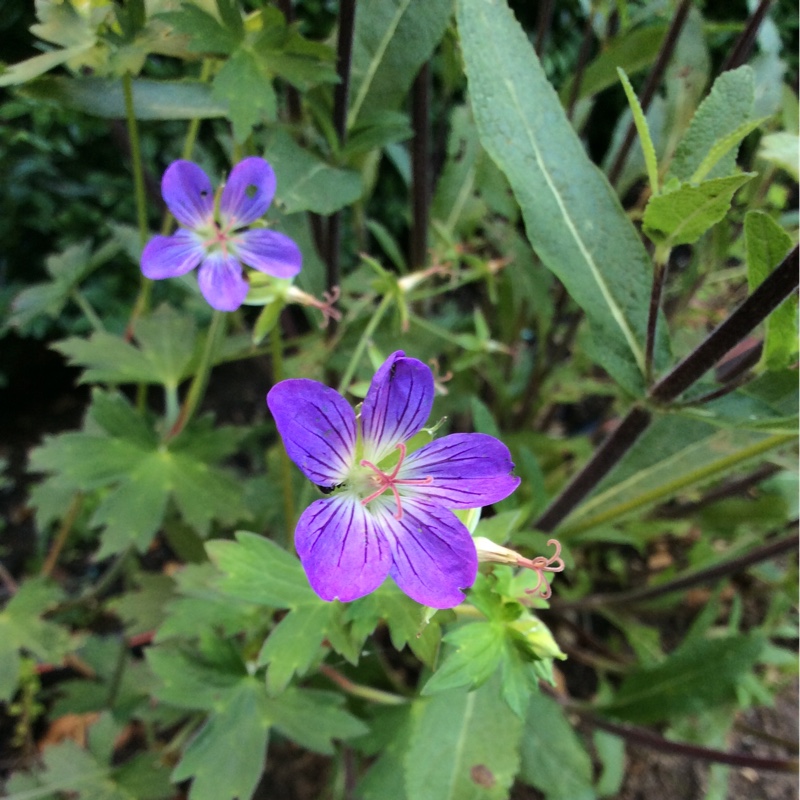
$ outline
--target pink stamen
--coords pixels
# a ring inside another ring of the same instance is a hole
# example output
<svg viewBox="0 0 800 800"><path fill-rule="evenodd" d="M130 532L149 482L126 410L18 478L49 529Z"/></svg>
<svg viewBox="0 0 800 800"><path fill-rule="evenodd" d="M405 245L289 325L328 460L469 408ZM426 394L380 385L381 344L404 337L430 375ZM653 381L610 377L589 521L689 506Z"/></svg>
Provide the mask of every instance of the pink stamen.
<svg viewBox="0 0 800 800"><path fill-rule="evenodd" d="M397 513L393 516L398 520L402 520L403 513L400 495L396 487L400 485L430 485L433 481L433 476L428 476L422 479L396 479L405 458L407 450L405 444L401 443L396 446L400 451L400 457L392 472L388 474L367 460L361 460L360 464L372 470L375 474L372 480L379 485L377 489L367 497L361 500L361 505L366 505L372 500L383 494L387 488L392 491L397 507Z"/></svg>
<svg viewBox="0 0 800 800"><path fill-rule="evenodd" d="M218 245L226 256L228 249L228 244L234 237L230 235L233 228L231 222L223 228L217 223L213 222L214 231L214 235L202 242L203 248L208 249L214 245Z"/></svg>
<svg viewBox="0 0 800 800"><path fill-rule="evenodd" d="M526 594L534 594L543 599L549 599L552 592L546 572L554 573L563 571L565 567L564 562L560 555L561 551L561 546L557 539L551 539L546 543L555 547L555 553L549 558L541 556L531 559L520 558L518 562L519 566L526 567L535 571L538 578L536 586L526 590Z"/></svg>

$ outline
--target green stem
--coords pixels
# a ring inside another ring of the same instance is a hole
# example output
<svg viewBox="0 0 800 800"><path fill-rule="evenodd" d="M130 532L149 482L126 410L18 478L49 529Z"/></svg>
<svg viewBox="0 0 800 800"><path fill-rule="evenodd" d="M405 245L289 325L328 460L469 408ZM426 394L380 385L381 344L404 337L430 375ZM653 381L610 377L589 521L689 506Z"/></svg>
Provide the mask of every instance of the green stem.
<svg viewBox="0 0 800 800"><path fill-rule="evenodd" d="M190 160L192 155L197 138L201 121L199 116L190 120L181 157L185 160ZM199 80L203 82L207 82L211 74L213 63L211 59L205 59L202 65Z"/></svg>
<svg viewBox="0 0 800 800"><path fill-rule="evenodd" d="M698 482L708 480L768 451L795 440L794 435L780 434L771 436L737 452L661 485L634 498L559 529L559 536L563 539L618 518L644 506L652 505L675 494L682 489Z"/></svg>
<svg viewBox="0 0 800 800"><path fill-rule="evenodd" d="M320 672L350 695L385 705L406 705L409 701L407 698L367 686L355 683L330 666L324 664L320 666Z"/></svg>
<svg viewBox="0 0 800 800"><path fill-rule="evenodd" d="M126 72L122 79L128 133L130 141L132 168L133 173L138 226L141 246L144 247L148 236L148 231L144 175L141 154L138 126L135 114L133 97L132 78L131 74Z"/></svg>
<svg viewBox="0 0 800 800"><path fill-rule="evenodd" d="M373 335L378 325L391 304L393 297L391 293L387 293L382 299L381 302L367 325L355 349L348 365L339 383L338 388L339 393L344 394L350 384L359 362L369 341Z"/></svg>
<svg viewBox="0 0 800 800"><path fill-rule="evenodd" d="M169 441L179 435L191 419L203 397L206 389L210 372L219 341L224 333L225 325L225 313L215 309L213 314L200 364L183 405L176 421L165 437L165 441Z"/></svg>
<svg viewBox="0 0 800 800"><path fill-rule="evenodd" d="M134 180L134 187L140 244L143 250L148 237L148 230L144 176L138 127L134 109L132 77L127 71L122 78L122 82L126 114L126 119L131 151L131 164ZM133 323L146 311L149 305L152 281L141 274L139 292L128 325L127 336L131 336ZM139 384L137 391L137 408L142 412L146 404L146 384Z"/></svg>
<svg viewBox="0 0 800 800"><path fill-rule="evenodd" d="M294 549L295 507L293 485L293 472L292 465L285 447L281 446L279 450L280 454L280 464L282 491L287 537L290 551ZM280 330L280 322L278 322L271 333L270 338L272 361L273 380L275 384L282 380L284 375L283 354L283 345Z"/></svg>
<svg viewBox="0 0 800 800"><path fill-rule="evenodd" d="M95 331L102 332L106 330L101 320L88 301L78 289L74 288L70 293L70 297L79 307Z"/></svg>
<svg viewBox="0 0 800 800"><path fill-rule="evenodd" d="M176 384L165 385L164 384L165 400L165 429L169 430L174 426L178 419L180 411L180 404L178 394L178 388Z"/></svg>
<svg viewBox="0 0 800 800"><path fill-rule="evenodd" d="M78 491L74 496L64 518L46 559L42 567L41 574L44 578L50 576L55 566L81 510L83 503L83 494Z"/></svg>

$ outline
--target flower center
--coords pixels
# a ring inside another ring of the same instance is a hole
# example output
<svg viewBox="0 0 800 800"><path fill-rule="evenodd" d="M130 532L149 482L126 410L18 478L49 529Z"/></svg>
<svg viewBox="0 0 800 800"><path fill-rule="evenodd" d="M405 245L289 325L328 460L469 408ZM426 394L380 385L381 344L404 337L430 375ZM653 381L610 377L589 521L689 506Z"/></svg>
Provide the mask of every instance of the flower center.
<svg viewBox="0 0 800 800"><path fill-rule="evenodd" d="M207 237L202 243L204 248L209 252L215 249L219 249L227 256L230 244L234 243L236 238L232 231L233 225L229 223L225 228L215 221L212 223L212 227Z"/></svg>
<svg viewBox="0 0 800 800"><path fill-rule="evenodd" d="M405 458L407 450L405 444L401 443L396 446L400 451L400 456L398 462L394 467L391 473L386 473L372 463L366 460L361 460L360 465L370 469L374 474L370 480L378 487L370 495L360 501L362 505L366 505L372 500L384 493L387 488L391 490L397 505L397 511L394 516L398 520L402 519L403 513L401 499L397 486L418 485L430 485L433 481L433 477L429 476L419 479L398 479L397 475Z"/></svg>

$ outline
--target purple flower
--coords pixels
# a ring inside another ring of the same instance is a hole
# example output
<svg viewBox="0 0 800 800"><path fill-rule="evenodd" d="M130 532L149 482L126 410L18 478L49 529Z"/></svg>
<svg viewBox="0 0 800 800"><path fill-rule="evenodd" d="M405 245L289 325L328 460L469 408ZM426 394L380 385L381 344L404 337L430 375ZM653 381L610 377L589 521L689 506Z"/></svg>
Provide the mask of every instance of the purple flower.
<svg viewBox="0 0 800 800"><path fill-rule="evenodd" d="M245 299L250 285L241 272L244 264L277 278L291 278L301 270L302 256L294 241L280 233L262 228L245 229L266 212L274 196L276 181L272 167L262 158L250 157L235 165L222 191L217 210L212 185L206 173L196 164L183 160L174 161L165 172L162 181L162 194L171 213L183 227L171 236L156 236L145 246L141 259L141 270L147 278L158 279L180 276L199 266L198 281L200 289L207 302L215 309L228 312L237 309Z"/></svg>
<svg viewBox="0 0 800 800"><path fill-rule="evenodd" d="M477 551L469 532L451 510L483 506L505 499L519 485L507 447L493 437L481 433L453 434L437 439L408 454L405 443L423 428L432 408L435 384L429 367L399 351L392 354L375 374L358 417L340 394L316 381L301 379L284 380L272 388L266 398L288 453L306 477L332 495L314 502L300 515L295 534L296 548L314 591L325 600L352 601L376 589L389 574L406 594L426 606L450 608L464 599L462 589L473 585L477 571Z"/></svg>

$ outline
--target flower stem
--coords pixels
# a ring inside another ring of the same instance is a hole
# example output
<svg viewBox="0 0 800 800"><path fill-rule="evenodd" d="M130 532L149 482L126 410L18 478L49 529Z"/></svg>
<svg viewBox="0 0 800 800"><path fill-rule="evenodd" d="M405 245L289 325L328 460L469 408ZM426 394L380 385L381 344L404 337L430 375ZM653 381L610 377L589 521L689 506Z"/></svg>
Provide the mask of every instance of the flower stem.
<svg viewBox="0 0 800 800"><path fill-rule="evenodd" d="M145 187L138 128L135 113L133 97L132 76L127 71L122 78L127 127L130 141L132 169L133 173L138 227L141 247L146 243L148 233Z"/></svg>
<svg viewBox="0 0 800 800"><path fill-rule="evenodd" d="M393 297L391 293L387 293L382 299L365 329L356 347L345 371L338 385L338 392L342 395L346 390L350 383L367 344L376 330L378 325L391 304Z"/></svg>
<svg viewBox="0 0 800 800"><path fill-rule="evenodd" d="M324 664L320 666L320 672L330 679L335 684L351 695L385 705L404 705L409 702L407 698L367 686L355 683L330 666Z"/></svg>
<svg viewBox="0 0 800 800"><path fill-rule="evenodd" d="M78 491L74 496L43 565L41 571L42 577L49 577L54 569L60 555L82 507L83 501L83 494Z"/></svg>
<svg viewBox="0 0 800 800"><path fill-rule="evenodd" d="M281 479L285 521L287 534L288 550L294 550L295 509L293 485L293 475L291 462L285 448L279 446ZM279 321L272 330L270 338L272 361L273 383L276 384L283 379L284 372L283 357L283 346Z"/></svg>
<svg viewBox="0 0 800 800"><path fill-rule="evenodd" d="M94 330L98 332L103 332L105 328L101 320L81 291L75 288L71 291L70 296L74 302L78 305L81 310Z"/></svg>
<svg viewBox="0 0 800 800"><path fill-rule="evenodd" d="M165 441L169 441L180 434L192 417L202 399L206 389L210 372L219 341L224 333L225 325L225 312L214 310L201 361L183 405L177 419L166 435Z"/></svg>

